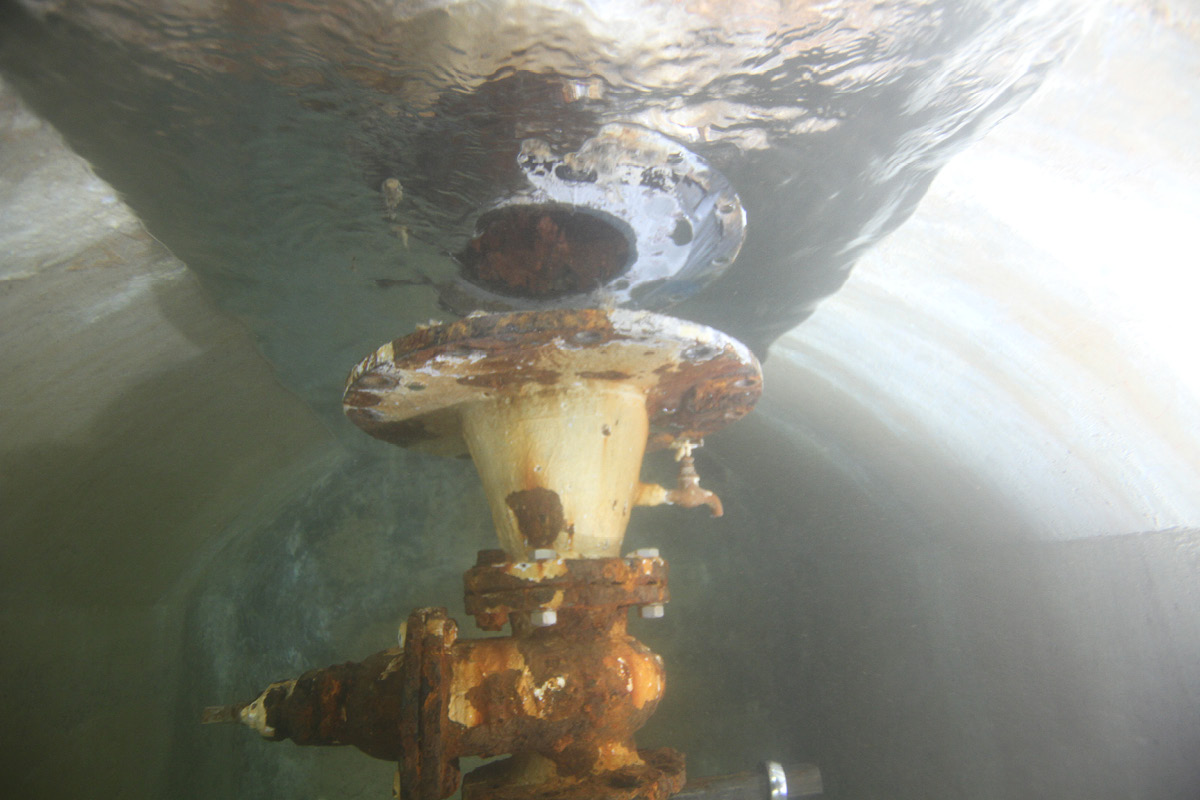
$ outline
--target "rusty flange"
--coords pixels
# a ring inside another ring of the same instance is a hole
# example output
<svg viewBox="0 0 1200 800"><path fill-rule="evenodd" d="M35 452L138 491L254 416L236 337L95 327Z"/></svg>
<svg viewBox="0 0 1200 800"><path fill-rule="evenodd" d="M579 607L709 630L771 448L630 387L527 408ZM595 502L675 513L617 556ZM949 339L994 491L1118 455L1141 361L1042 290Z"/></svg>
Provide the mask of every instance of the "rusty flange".
<svg viewBox="0 0 1200 800"><path fill-rule="evenodd" d="M466 610L483 630L500 630L512 614L529 613L538 610L604 610L663 603L669 600L667 563L660 556L645 557L573 559L549 558L531 562L508 562L503 551L486 549L479 554L479 563L464 575Z"/></svg>
<svg viewBox="0 0 1200 800"><path fill-rule="evenodd" d="M476 314L452 323L428 327L383 346L351 371L344 396L345 413L355 424L373 436L398 445L446 455L466 453L458 411L462 406L535 387L623 382L643 390L651 427L650 446L659 448L679 439L697 440L747 415L761 395L761 370L755 357L743 344L712 328L654 313L593 309L561 309L507 314Z"/></svg>
<svg viewBox="0 0 1200 800"><path fill-rule="evenodd" d="M348 418L369 433L386 441L445 455L471 454L480 474L500 541L513 562L531 558L535 550L551 548L567 558L618 556L632 507L642 505L707 505L719 515L720 501L694 480L674 491L639 481L642 459L647 447L674 445L686 468L691 449L706 435L749 413L761 393L761 372L757 360L744 346L716 330L663 315L617 310L577 309L469 316L457 322L425 328L382 347L353 370L343 399Z"/></svg>
<svg viewBox="0 0 1200 800"><path fill-rule="evenodd" d="M508 760L488 764L473 771L463 780L462 800L665 800L683 789L686 782L685 761L683 754L671 747L637 751L642 763L590 776L580 780L553 780L538 784L513 783Z"/></svg>
<svg viewBox="0 0 1200 800"><path fill-rule="evenodd" d="M408 800L441 800L457 790L460 778L457 758L447 756L446 749L450 740L449 699L451 671L450 652L457 637L457 626L442 607L415 610L408 618L404 646L399 726L400 740L404 757L400 758L397 776L399 796Z"/></svg>

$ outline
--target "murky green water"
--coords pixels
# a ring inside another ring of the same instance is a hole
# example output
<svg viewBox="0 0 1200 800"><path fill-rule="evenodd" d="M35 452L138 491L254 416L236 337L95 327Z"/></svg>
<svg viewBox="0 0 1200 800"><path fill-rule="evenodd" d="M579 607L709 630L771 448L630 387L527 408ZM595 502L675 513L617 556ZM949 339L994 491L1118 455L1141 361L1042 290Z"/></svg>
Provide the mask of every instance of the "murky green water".
<svg viewBox="0 0 1200 800"><path fill-rule="evenodd" d="M0 31L0 69L199 278L218 307L248 328L277 377L337 435L327 440L306 429L311 461L267 476L239 473L246 488L178 587L121 596L154 635L112 635L126 617L88 602L100 586L153 583L142 575L175 551L145 547L85 491L71 512L41 511L39 486L91 459L128 489L111 502L156 504L188 489L185 465L219 474L230 440L140 432L139 447L159 437L187 448L135 463L121 447L143 418L186 424L158 405L189 372L173 371L134 388L99 421L98 445L21 450L23 517L48 529L96 521L85 550L29 546L48 582L99 564L88 590L67 582L47 597L70 609L80 651L111 665L153 662L162 683L72 699L82 719L44 720L16 701L32 729L75 729L77 741L104 735L107 707L146 697L171 706L169 728L139 731L116 749L166 797L387 797L393 767L348 750L309 750L260 741L245 729L195 725L201 707L247 699L268 682L391 646L399 623L414 606L443 605L462 618L460 573L495 539L472 465L393 450L362 435L340 417L341 385L348 368L381 343L446 312L440 291L460 278L454 258L484 208L523 185L515 154L532 137L568 153L609 122L644 126L674 140L720 171L739 195L749 223L740 257L723 277L671 311L740 335L760 352L839 287L860 255L907 218L944 162L1027 96L1060 55L1073 29L1073 11L1054 2L910 2L797 8L598 4L530 11L526 4L193 4L184 11L141 3L60 3L6 12ZM627 547L658 546L672 564L672 601L663 620L634 620L636 634L668 662L668 695L639 741L686 750L694 775L741 771L766 758L821 764L830 797L1192 797L1196 786L1195 553L1188 398L1144 406L1090 395L1119 381L1050 335L1067 355L1047 356L1025 309L980 276L981 301L956 305L945 264L1007 239L961 213L951 234L930 225L898 251L911 261L939 257L943 267L917 301L874 275L835 316L791 337L770 359L762 408L700 451L699 472L726 502L723 520L674 508L636 511ZM266 430L283 415L248 391L219 405L238 424ZM53 785L53 760L12 750L17 787ZM1126 426L1103 416L1112 407L1142 414ZM174 520L139 527L168 542ZM165 763L137 763L152 737ZM380 190L389 178L403 185L400 199ZM119 686L119 673L86 686Z"/></svg>

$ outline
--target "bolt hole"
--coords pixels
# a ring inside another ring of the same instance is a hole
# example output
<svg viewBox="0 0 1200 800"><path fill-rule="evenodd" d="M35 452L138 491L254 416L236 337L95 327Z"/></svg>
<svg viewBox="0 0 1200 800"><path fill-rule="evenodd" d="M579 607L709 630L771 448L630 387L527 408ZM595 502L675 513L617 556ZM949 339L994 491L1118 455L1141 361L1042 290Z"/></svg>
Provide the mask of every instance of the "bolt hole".
<svg viewBox="0 0 1200 800"><path fill-rule="evenodd" d="M704 344L691 347L685 350L682 355L685 360L694 362L699 361L709 360L717 354L717 349L710 345L702 345Z"/></svg>

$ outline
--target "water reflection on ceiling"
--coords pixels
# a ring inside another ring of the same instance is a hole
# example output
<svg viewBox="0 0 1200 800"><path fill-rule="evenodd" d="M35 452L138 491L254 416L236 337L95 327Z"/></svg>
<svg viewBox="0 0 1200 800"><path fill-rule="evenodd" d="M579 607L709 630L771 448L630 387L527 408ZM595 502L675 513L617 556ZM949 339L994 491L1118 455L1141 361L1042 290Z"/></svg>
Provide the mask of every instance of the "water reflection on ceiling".
<svg viewBox="0 0 1200 800"><path fill-rule="evenodd" d="M341 376L362 347L444 312L438 303L460 275L452 253L461 252L480 214L526 184L515 157L530 138L569 152L609 122L642 126L676 140L726 176L750 218L744 247L724 277L672 311L727 330L761 351L840 286L858 256L907 217L944 161L1022 101L1061 55L1077 24L1077 4L1035 0L863 2L836 3L512 3L152 4L141 2L31 2L5 19L0 64L19 89L128 200L154 233L203 278L222 306L248 322L284 380L332 417Z"/></svg>
<svg viewBox="0 0 1200 800"><path fill-rule="evenodd" d="M777 353L846 393L900 440L926 443L985 486L1000 486L1029 513L1029 529L1047 538L1064 539L1193 526L1200 520L1200 364L1195 355L1200 326L1194 307L1200 281L1190 268L1193 220L1200 217L1200 163L1189 146L1200 119L1200 100L1193 94L1180 96L1175 83L1200 69L1200 58L1186 28L1153 25L1145 16L1114 10L1023 112L943 169L911 223L864 260L854 275L808 322L781 340ZM1130 124L1131 108L1147 112L1140 124Z"/></svg>

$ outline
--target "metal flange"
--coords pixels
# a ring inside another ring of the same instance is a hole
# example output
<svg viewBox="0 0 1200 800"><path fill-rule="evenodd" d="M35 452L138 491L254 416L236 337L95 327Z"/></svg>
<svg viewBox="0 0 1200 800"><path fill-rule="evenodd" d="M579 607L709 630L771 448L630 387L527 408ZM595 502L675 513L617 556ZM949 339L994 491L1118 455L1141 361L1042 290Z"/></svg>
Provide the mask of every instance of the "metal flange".
<svg viewBox="0 0 1200 800"><path fill-rule="evenodd" d="M372 436L394 444L449 456L466 455L467 446L462 434L461 412L464 406L514 395L532 389L589 385L599 386L625 384L643 392L650 425L649 447L662 447L680 439L697 440L749 414L762 392L761 369L754 355L738 341L714 329L667 316L645 312L593 309L561 309L544 311L472 315L452 323L426 327L385 345L355 367L348 378L343 405L349 419Z"/></svg>
<svg viewBox="0 0 1200 800"><path fill-rule="evenodd" d="M457 758L448 756L446 751L451 724L449 718L451 671L450 651L457 638L457 625L444 608L425 608L414 611L407 620L403 657L403 675L399 705L400 711L399 728L403 757L399 759L397 778L399 796L408 800L440 800L457 791L460 779Z"/></svg>
<svg viewBox="0 0 1200 800"><path fill-rule="evenodd" d="M494 762L472 771L463 781L462 800L666 800L681 790L686 782L685 759L683 754L672 748L638 750L642 763L586 777L580 780L555 780L533 785L511 782L510 760Z"/></svg>
<svg viewBox="0 0 1200 800"><path fill-rule="evenodd" d="M626 607L660 605L669 601L667 562L659 556L575 559L552 558L531 562L509 562L503 550L486 550L479 553L479 563L464 575L466 610L483 630L500 630L512 614L567 610L615 610Z"/></svg>

